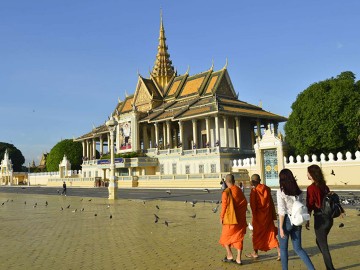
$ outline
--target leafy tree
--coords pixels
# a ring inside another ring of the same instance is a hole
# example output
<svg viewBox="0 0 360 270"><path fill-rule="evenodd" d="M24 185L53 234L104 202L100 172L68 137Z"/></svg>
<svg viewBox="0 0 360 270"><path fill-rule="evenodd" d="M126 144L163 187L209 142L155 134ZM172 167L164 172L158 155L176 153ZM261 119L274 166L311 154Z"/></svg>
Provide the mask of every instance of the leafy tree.
<svg viewBox="0 0 360 270"><path fill-rule="evenodd" d="M13 164L13 169L15 172L19 172L22 171L22 165L24 164L25 160L25 159L20 150L16 148L13 144L6 143L4 142L0 142L0 161L3 159L6 149L8 150L9 156Z"/></svg>
<svg viewBox="0 0 360 270"><path fill-rule="evenodd" d="M82 162L82 146L80 142L75 142L71 139L65 139L56 144L51 150L47 157L46 162L46 167L47 171L59 171L59 165L65 155L70 162L72 170L80 170Z"/></svg>
<svg viewBox="0 0 360 270"><path fill-rule="evenodd" d="M292 105L292 111L284 128L286 135L286 142L289 144L291 153L298 155L310 154L333 153L358 150L358 137L360 133L360 85L359 81L355 82L355 74L348 71L342 73L335 78L328 79L311 85L297 96L296 100Z"/></svg>

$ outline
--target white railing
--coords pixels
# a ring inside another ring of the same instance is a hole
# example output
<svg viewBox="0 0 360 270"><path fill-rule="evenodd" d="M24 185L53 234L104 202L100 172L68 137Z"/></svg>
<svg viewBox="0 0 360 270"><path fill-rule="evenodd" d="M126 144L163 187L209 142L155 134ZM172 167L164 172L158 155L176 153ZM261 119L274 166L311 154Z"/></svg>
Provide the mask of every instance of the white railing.
<svg viewBox="0 0 360 270"><path fill-rule="evenodd" d="M254 157L250 158L243 159L233 160L233 167L236 168L246 168L251 166L255 166L256 165L256 161Z"/></svg>
<svg viewBox="0 0 360 270"><path fill-rule="evenodd" d="M303 159L300 155L296 156L296 161L295 163L295 158L291 155L288 160L286 159L288 158L284 157L284 162L286 165L293 164L298 164L319 163L338 163L360 161L360 151L356 151L354 155L355 159L351 158L354 156L349 152L346 152L345 156L345 160L343 154L339 151L336 156L336 161L334 154L330 153L329 153L327 157L324 153L320 155L320 161L316 155L311 155L311 160L310 162L310 158L308 155L304 155Z"/></svg>
<svg viewBox="0 0 360 270"><path fill-rule="evenodd" d="M56 172L43 172L31 173L27 174L31 177L34 176L55 176L59 175L59 171L54 171ZM80 175L82 174L81 170L77 171L78 170L69 170L68 172L67 170L67 175L65 176Z"/></svg>

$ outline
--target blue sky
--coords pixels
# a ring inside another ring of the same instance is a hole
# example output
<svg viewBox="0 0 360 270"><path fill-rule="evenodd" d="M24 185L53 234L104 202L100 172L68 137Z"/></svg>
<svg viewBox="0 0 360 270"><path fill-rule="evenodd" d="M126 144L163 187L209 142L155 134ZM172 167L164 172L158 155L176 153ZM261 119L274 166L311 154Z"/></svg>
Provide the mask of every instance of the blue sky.
<svg viewBox="0 0 360 270"><path fill-rule="evenodd" d="M353 71L360 80L360 37L358 30L360 23L360 1L355 0L339 1L320 0L288 1L283 0L275 1L203 1L149 1L39 0L0 0L0 112L1 118L0 141L11 143L21 150L26 159L26 164L34 159L37 164L42 153L47 152L61 139L77 137L91 130L93 125L101 125L113 110L119 97L123 100L126 92L132 95L136 86L138 70L146 78L155 61L158 40L160 7L162 8L168 47L175 68L183 75L190 65L190 75L209 69L213 60L217 71L222 68L228 58L228 70L235 89L241 100L257 105L262 101L263 109L285 116L291 114L291 106L299 93L315 82L336 76L343 71Z"/></svg>

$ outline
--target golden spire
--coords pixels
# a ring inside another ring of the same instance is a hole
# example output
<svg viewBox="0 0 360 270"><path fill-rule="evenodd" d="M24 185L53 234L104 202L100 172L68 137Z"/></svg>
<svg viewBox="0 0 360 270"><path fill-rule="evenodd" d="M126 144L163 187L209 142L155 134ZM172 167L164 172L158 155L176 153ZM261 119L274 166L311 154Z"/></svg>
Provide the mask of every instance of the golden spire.
<svg viewBox="0 0 360 270"><path fill-rule="evenodd" d="M172 61L170 60L170 56L168 52L168 48L166 44L165 32L163 24L162 11L161 9L160 16L160 27L159 40L158 51L156 57L155 64L151 73L151 75L162 89L163 90L171 79L175 72L174 73L174 68L172 65Z"/></svg>

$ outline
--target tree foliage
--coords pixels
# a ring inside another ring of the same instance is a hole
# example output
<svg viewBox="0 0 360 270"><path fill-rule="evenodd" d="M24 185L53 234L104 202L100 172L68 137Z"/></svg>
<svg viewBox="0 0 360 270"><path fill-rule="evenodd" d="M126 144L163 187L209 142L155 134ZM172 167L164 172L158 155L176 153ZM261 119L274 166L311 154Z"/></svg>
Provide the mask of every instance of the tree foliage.
<svg viewBox="0 0 360 270"><path fill-rule="evenodd" d="M82 162L82 146L80 142L75 142L71 139L65 139L56 144L51 150L47 157L46 162L46 167L47 171L59 171L59 165L65 154L71 165L71 170L80 170Z"/></svg>
<svg viewBox="0 0 360 270"><path fill-rule="evenodd" d="M13 144L6 143L4 142L0 142L0 162L4 157L4 155L7 148L9 155L9 157L13 164L13 171L18 172L22 171L22 165L24 164L25 160L25 159L20 150L16 148Z"/></svg>
<svg viewBox="0 0 360 270"><path fill-rule="evenodd" d="M292 150L293 154L300 155L311 154L332 153L358 150L358 137L360 133L360 85L359 81L355 82L355 76L353 72L347 71L342 73L335 78L328 79L311 85L297 96L296 100L292 105L292 112L284 128L286 135L286 141Z"/></svg>

